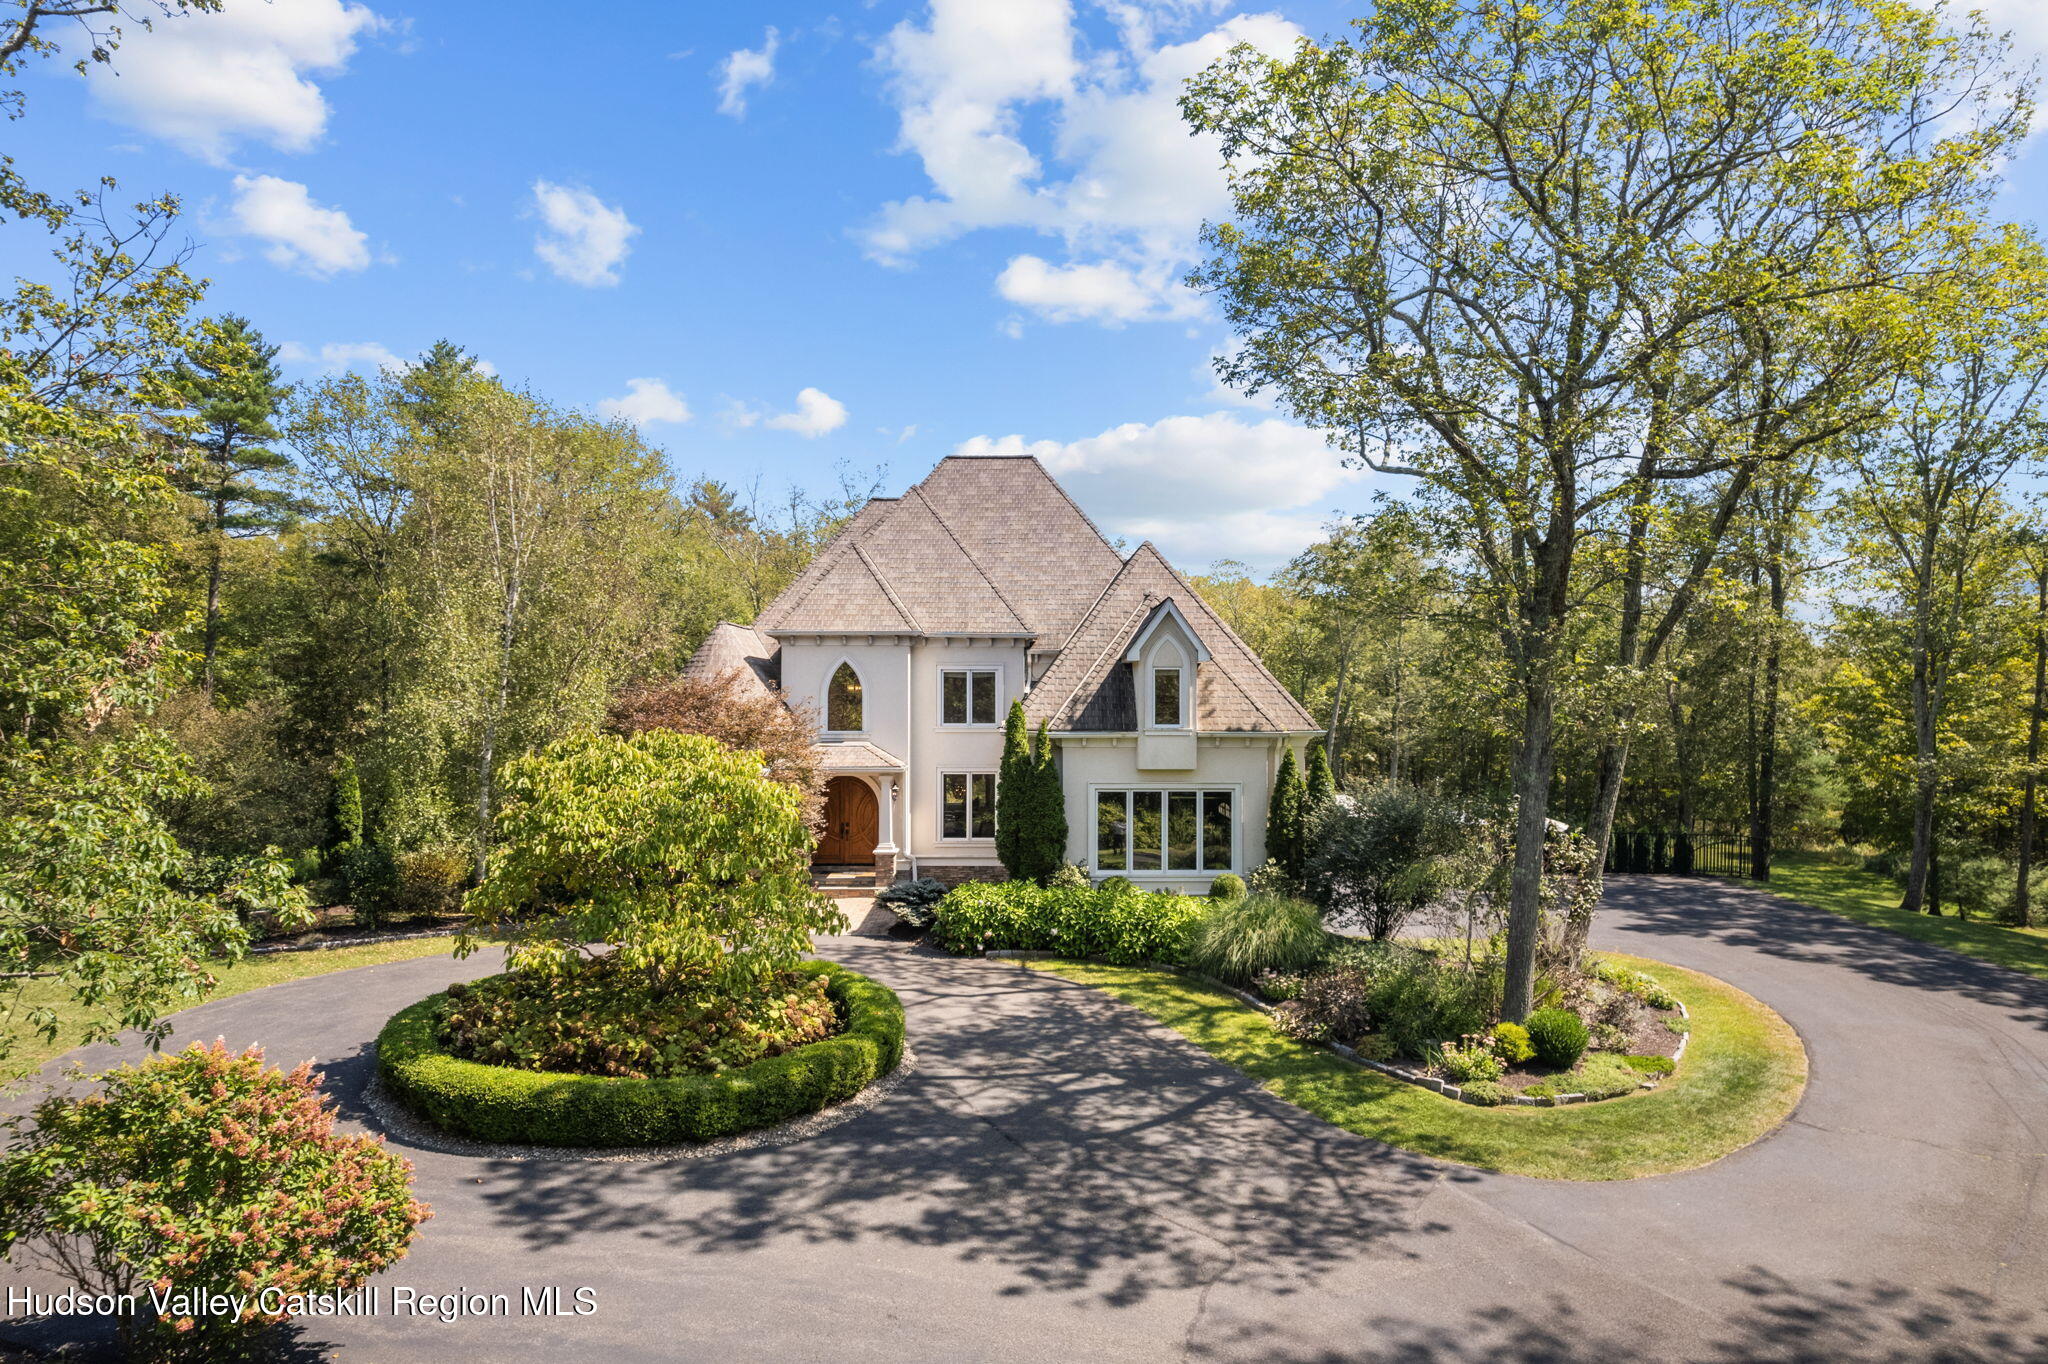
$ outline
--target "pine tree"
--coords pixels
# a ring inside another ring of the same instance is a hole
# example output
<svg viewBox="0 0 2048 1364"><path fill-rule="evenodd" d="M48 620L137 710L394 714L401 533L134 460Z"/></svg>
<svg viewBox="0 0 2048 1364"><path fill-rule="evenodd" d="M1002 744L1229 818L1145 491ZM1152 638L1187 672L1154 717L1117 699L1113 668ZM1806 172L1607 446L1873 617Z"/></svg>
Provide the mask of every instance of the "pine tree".
<svg viewBox="0 0 2048 1364"><path fill-rule="evenodd" d="M1284 752L1270 797L1267 830L1267 854L1290 879L1299 879L1302 859L1302 816L1306 793L1292 747Z"/></svg>
<svg viewBox="0 0 2048 1364"><path fill-rule="evenodd" d="M1045 723L1041 721L1037 735L1033 757L1033 796L1031 816L1026 835L1033 851L1026 858L1032 865L1031 875L1041 880L1049 879L1064 863L1068 833L1063 790L1053 746L1048 736Z"/></svg>
<svg viewBox="0 0 2048 1364"><path fill-rule="evenodd" d="M292 467L288 457L265 446L279 435L273 423L286 391L276 364L277 347L269 345L245 318L227 315L204 322L170 378L170 386L184 404L184 411L167 423L171 435L185 450L178 486L198 501L197 521L206 546L207 582L201 685L210 698L215 691L221 610L220 603L228 540L279 531L309 508L277 484L277 477Z"/></svg>
<svg viewBox="0 0 2048 1364"><path fill-rule="evenodd" d="M1028 727L1020 701L1013 701L1006 718L1004 747L998 773L996 846L999 858L1011 877L1020 879L1028 875L1024 840L1028 832L1036 775Z"/></svg>
<svg viewBox="0 0 2048 1364"><path fill-rule="evenodd" d="M1325 746L1321 744L1312 744L1308 751L1305 791L1305 812L1311 814L1336 796L1336 789Z"/></svg>

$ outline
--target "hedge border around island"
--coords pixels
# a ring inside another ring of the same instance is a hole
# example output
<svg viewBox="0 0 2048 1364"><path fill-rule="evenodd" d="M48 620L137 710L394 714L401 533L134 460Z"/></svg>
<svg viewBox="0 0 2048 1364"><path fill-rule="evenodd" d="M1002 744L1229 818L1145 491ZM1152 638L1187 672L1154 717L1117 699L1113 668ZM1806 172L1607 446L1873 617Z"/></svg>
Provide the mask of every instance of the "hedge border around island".
<svg viewBox="0 0 2048 1364"><path fill-rule="evenodd" d="M572 1147L625 1147L712 1141L804 1116L846 1100L895 1069L904 1052L905 1022L901 1002L891 989L834 963L810 960L795 968L808 975L827 977L827 995L843 1008L847 1027L834 1036L731 1071L665 1078L639 1079L531 1071L485 1064L450 1055L436 1037L445 992L425 998L393 1016L377 1038L378 1068L385 1087L418 1116L447 1132L486 1142Z"/></svg>

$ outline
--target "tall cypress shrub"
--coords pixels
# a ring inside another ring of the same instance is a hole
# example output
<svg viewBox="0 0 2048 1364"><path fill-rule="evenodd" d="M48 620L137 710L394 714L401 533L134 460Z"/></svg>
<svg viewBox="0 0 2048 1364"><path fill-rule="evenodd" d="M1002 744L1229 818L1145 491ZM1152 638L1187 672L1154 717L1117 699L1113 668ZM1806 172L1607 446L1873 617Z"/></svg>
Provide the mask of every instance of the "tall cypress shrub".
<svg viewBox="0 0 2048 1364"><path fill-rule="evenodd" d="M1041 720L1032 756L1033 790L1032 811L1026 834L1032 845L1032 852L1027 858L1033 865L1032 876L1046 880L1064 864L1068 832L1060 774L1045 722Z"/></svg>
<svg viewBox="0 0 2048 1364"><path fill-rule="evenodd" d="M1305 789L1305 813L1312 813L1335 796L1336 788L1324 745L1317 743L1310 746L1308 754ZM1304 824L1304 834L1306 830L1306 818Z"/></svg>
<svg viewBox="0 0 2048 1364"><path fill-rule="evenodd" d="M1028 728L1021 702L1014 700L1006 718L1004 747L998 773L996 846L998 855L1009 876L1020 879L1028 876L1025 841L1030 823L1031 807L1036 803L1033 792L1037 777Z"/></svg>
<svg viewBox="0 0 2048 1364"><path fill-rule="evenodd" d="M1293 750L1290 746L1285 750L1270 797L1267 830L1267 854L1289 878L1299 880L1302 868L1303 810L1306 792Z"/></svg>

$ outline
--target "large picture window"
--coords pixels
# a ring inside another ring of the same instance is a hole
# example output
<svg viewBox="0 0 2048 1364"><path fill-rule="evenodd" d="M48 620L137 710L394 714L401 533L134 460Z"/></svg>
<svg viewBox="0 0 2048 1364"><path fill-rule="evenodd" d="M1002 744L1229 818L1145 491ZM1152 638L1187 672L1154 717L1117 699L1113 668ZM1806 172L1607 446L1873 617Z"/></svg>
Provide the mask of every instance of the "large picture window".
<svg viewBox="0 0 2048 1364"><path fill-rule="evenodd" d="M1219 871L1232 870L1234 838L1234 792L1216 790L1102 790L1095 795L1093 867L1101 873Z"/></svg>
<svg viewBox="0 0 2048 1364"><path fill-rule="evenodd" d="M941 722L947 725L994 725L997 721L999 671L994 669L943 669L941 673Z"/></svg>
<svg viewBox="0 0 2048 1364"><path fill-rule="evenodd" d="M996 775L991 773L942 773L941 837L948 839L991 839L995 836L996 816Z"/></svg>
<svg viewBox="0 0 2048 1364"><path fill-rule="evenodd" d="M827 729L836 732L858 732L863 730L863 690L861 680L849 662L842 662L833 674L828 687L827 704Z"/></svg>

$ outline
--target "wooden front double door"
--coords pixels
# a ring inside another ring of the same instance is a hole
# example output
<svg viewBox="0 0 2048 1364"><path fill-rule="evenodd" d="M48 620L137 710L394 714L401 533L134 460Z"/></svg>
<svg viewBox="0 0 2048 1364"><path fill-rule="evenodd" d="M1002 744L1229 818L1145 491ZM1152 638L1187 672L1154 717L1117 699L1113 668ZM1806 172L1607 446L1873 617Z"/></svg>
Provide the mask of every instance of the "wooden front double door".
<svg viewBox="0 0 2048 1364"><path fill-rule="evenodd" d="M834 777L826 785L823 822L814 859L815 863L827 865L874 865L878 836L878 803L874 790L866 783L853 777Z"/></svg>

